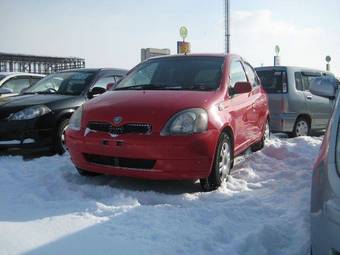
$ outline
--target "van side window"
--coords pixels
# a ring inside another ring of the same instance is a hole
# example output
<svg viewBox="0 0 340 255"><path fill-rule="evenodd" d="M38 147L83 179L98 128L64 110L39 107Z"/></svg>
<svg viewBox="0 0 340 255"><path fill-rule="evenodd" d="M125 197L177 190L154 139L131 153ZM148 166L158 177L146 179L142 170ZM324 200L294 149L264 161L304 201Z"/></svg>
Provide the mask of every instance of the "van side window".
<svg viewBox="0 0 340 255"><path fill-rule="evenodd" d="M297 90L301 91L305 90L303 89L302 74L299 72L295 72L295 85Z"/></svg>
<svg viewBox="0 0 340 255"><path fill-rule="evenodd" d="M230 76L229 91L230 95L234 95L233 90L236 83L241 81L242 82L246 82L248 81L242 65L240 61L234 61L231 63L230 72Z"/></svg>
<svg viewBox="0 0 340 255"><path fill-rule="evenodd" d="M259 78L258 78L256 73L252 67L251 66L251 65L245 62L244 63L245 71L247 76L249 80L249 81L253 87L259 86L260 84Z"/></svg>
<svg viewBox="0 0 340 255"><path fill-rule="evenodd" d="M313 78L321 76L321 73L315 72L303 72L305 71L301 72L303 88L304 91L309 91L310 87L310 83Z"/></svg>

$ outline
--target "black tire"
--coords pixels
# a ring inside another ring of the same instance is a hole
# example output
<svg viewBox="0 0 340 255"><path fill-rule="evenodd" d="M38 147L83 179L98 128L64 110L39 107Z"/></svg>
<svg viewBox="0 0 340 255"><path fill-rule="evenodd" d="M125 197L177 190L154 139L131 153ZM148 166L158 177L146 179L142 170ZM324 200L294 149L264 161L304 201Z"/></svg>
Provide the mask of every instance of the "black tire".
<svg viewBox="0 0 340 255"><path fill-rule="evenodd" d="M224 180L228 178L233 164L233 150L229 136L225 133L222 133L220 137L217 149L215 154L213 166L210 175L206 178L200 179L201 188L205 191L211 191L217 189L221 185ZM223 154L227 157L222 157ZM221 168L222 163L224 168Z"/></svg>
<svg viewBox="0 0 340 255"><path fill-rule="evenodd" d="M257 143L255 143L255 144L251 146L251 150L254 152L261 150L265 145L266 140L270 138L270 131L269 124L269 120L267 120L265 126L265 128L262 139Z"/></svg>
<svg viewBox="0 0 340 255"><path fill-rule="evenodd" d="M296 137L304 135L308 136L310 133L310 123L306 117L299 117L296 121L294 126L293 131L291 134L291 137Z"/></svg>
<svg viewBox="0 0 340 255"><path fill-rule="evenodd" d="M56 153L60 155L62 155L66 152L65 139L64 140L65 131L69 123L69 119L64 119L64 120L60 122L57 128L56 136L55 137L53 146L52 150Z"/></svg>
<svg viewBox="0 0 340 255"><path fill-rule="evenodd" d="M79 174L79 175L84 176L90 177L92 176L96 176L100 174L97 173L88 171L77 167L78 168L76 168Z"/></svg>

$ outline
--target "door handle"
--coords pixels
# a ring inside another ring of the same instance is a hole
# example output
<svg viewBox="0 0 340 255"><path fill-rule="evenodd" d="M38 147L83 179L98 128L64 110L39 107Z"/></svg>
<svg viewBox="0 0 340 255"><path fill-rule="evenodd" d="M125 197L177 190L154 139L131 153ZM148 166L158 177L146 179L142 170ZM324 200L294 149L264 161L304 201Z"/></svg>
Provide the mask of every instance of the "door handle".
<svg viewBox="0 0 340 255"><path fill-rule="evenodd" d="M312 96L310 95L309 94L306 98L309 100L312 100Z"/></svg>

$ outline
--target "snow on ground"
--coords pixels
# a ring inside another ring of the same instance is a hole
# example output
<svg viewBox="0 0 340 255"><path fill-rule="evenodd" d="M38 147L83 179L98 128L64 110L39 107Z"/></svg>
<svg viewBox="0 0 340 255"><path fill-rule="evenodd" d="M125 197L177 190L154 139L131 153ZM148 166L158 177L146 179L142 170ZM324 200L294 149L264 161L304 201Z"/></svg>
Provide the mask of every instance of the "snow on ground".
<svg viewBox="0 0 340 255"><path fill-rule="evenodd" d="M0 254L147 254L309 254L309 214L310 188L313 162L318 153L322 138L308 137L288 139L273 137L262 151L238 158L230 180L218 190L210 193L202 193L198 182L160 182L101 176L90 179L78 175L68 156L41 157L27 162L18 156L0 156Z"/></svg>

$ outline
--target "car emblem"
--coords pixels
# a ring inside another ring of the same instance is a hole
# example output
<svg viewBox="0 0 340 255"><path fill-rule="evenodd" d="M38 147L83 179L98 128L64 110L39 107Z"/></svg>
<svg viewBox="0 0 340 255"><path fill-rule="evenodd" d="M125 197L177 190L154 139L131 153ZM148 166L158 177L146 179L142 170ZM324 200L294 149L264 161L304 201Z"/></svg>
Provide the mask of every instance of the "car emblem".
<svg viewBox="0 0 340 255"><path fill-rule="evenodd" d="M118 125L119 124L122 122L122 117L121 116L117 116L113 118L113 120L114 124Z"/></svg>

